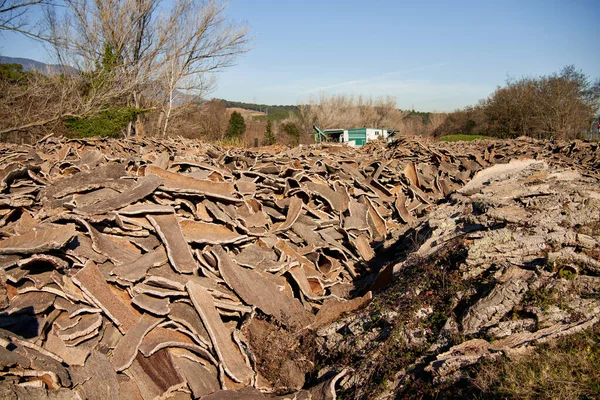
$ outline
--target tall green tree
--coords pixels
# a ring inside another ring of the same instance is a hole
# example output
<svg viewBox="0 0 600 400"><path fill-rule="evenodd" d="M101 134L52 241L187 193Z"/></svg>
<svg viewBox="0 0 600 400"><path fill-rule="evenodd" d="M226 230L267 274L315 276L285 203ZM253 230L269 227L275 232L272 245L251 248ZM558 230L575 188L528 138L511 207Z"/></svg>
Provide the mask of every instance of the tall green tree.
<svg viewBox="0 0 600 400"><path fill-rule="evenodd" d="M235 139L239 138L244 134L246 129L246 125L243 116L239 112L235 111L230 115L229 124L226 133L226 137L229 139Z"/></svg>
<svg viewBox="0 0 600 400"><path fill-rule="evenodd" d="M265 145L269 146L274 145L277 141L275 136L273 132L273 127L272 120L268 118L265 132L264 141Z"/></svg>

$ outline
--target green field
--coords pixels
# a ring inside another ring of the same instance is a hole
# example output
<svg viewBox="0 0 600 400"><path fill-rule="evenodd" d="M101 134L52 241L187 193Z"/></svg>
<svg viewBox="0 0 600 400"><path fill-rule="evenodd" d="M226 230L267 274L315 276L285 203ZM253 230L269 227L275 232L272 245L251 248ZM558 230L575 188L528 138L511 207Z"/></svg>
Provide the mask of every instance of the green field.
<svg viewBox="0 0 600 400"><path fill-rule="evenodd" d="M472 141L478 139L487 139L491 138L487 136L477 135L455 134L456 135L451 135L440 137L440 141L450 142L463 141Z"/></svg>

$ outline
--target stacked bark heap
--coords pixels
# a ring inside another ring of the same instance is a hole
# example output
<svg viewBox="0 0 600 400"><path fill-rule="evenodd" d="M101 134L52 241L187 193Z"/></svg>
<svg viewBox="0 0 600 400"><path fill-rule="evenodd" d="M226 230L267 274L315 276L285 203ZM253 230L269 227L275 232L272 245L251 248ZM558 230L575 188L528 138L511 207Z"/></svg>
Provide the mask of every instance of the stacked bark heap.
<svg viewBox="0 0 600 400"><path fill-rule="evenodd" d="M259 373L248 337L257 318L270 318L294 335L323 326L368 302L372 293L356 296L374 271L370 263L376 251L392 233L412 224L438 201L468 182L476 172L494 163L508 161L510 149L499 155L493 144L469 150L404 141L391 148L371 146L359 151L337 147L293 149L282 153L220 149L186 140L70 141L48 137L34 146L5 146L0 149L0 284L0 391L3 397L118 398L264 398L264 394L284 390L292 393L281 398L314 399L335 398L335 383L347 372L342 370L312 388L302 389L303 382L282 388ZM563 154L564 148L529 144L533 156ZM582 158L599 152L582 143ZM598 165L598 156L581 161L586 165ZM513 154L523 150L516 144Z"/></svg>

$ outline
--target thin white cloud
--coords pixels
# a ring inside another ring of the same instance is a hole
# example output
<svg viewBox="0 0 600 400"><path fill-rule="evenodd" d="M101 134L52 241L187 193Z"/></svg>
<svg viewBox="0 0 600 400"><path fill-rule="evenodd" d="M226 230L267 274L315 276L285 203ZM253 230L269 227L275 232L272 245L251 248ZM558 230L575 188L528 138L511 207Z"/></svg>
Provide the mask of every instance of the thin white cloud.
<svg viewBox="0 0 600 400"><path fill-rule="evenodd" d="M412 72L416 72L433 68L438 67L449 65L448 61L425 66L418 67L410 69L390 72L367 78L359 79L352 80L329 85L324 86L316 87L306 90L299 92L298 95L306 94L325 91L338 88L343 87L353 86L376 81L393 76L404 74Z"/></svg>

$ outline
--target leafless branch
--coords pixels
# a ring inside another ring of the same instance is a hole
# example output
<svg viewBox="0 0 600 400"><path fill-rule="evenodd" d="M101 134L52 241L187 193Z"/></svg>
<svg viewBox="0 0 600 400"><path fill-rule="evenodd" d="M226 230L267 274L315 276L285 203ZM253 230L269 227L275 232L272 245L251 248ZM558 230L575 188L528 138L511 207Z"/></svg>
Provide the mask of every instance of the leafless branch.
<svg viewBox="0 0 600 400"><path fill-rule="evenodd" d="M52 1L42 0L0 0L0 30L11 31L18 32L34 39L45 41L49 40L37 26L32 27L26 15L31 12L36 7L47 5L53 5Z"/></svg>

